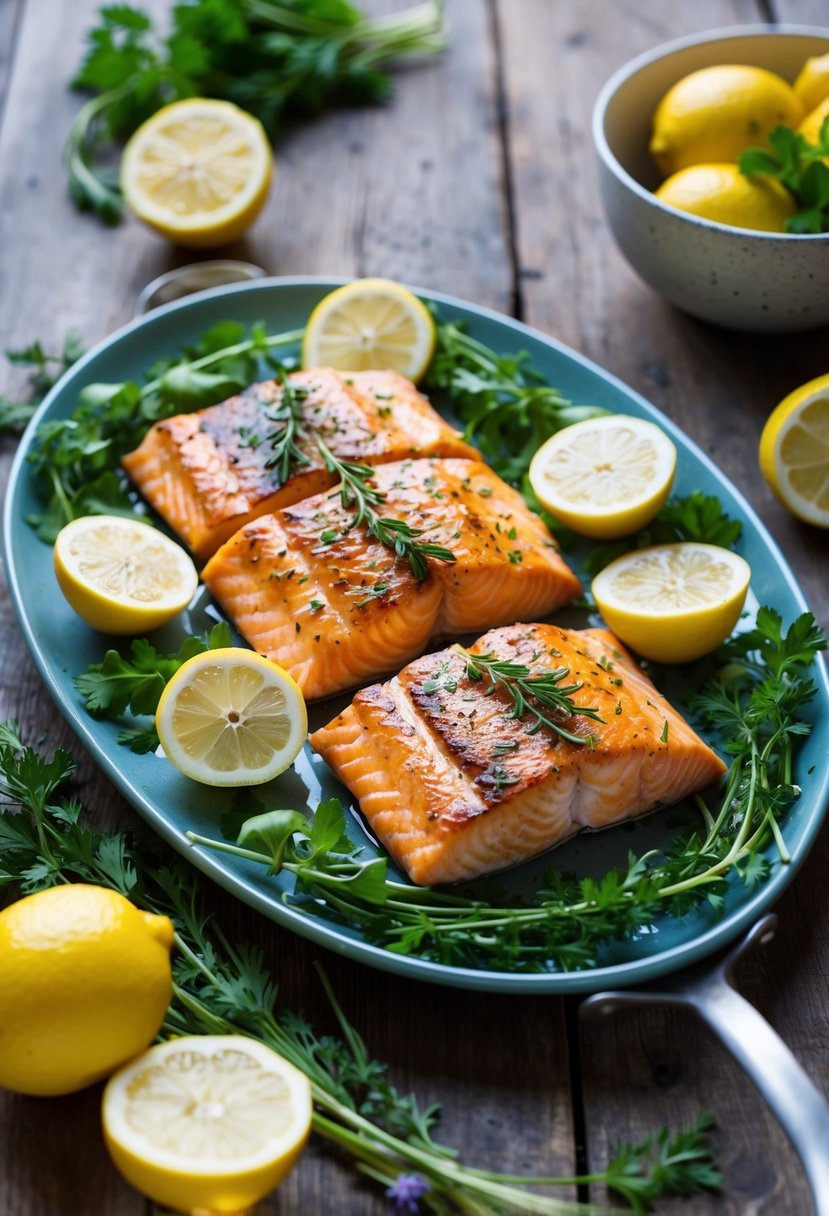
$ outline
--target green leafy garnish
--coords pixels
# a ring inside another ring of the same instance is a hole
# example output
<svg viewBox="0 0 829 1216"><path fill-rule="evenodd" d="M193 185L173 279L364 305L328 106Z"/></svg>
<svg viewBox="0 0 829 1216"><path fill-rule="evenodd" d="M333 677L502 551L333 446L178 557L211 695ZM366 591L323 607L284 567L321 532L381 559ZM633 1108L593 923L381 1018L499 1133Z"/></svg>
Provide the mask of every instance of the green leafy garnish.
<svg viewBox="0 0 829 1216"><path fill-rule="evenodd" d="M45 352L40 341L36 340L23 348L6 350L6 359L14 366L29 369L27 391L23 400L14 400L0 393L0 433L21 434L46 395L58 380L85 352L78 332L71 330L66 335L61 353L52 355Z"/></svg>
<svg viewBox="0 0 829 1216"><path fill-rule="evenodd" d="M799 207L797 214L786 220L786 230L791 233L816 234L829 231L829 164L823 162L829 159L829 116L822 123L817 143L813 144L802 134L785 125L778 126L767 138L772 151L751 147L739 156L739 171L748 176L766 176L779 181L794 195Z"/></svg>
<svg viewBox="0 0 829 1216"><path fill-rule="evenodd" d="M117 172L104 162L112 142L124 139L163 105L197 95L231 101L259 118L273 140L289 120L313 115L328 106L378 103L389 97L392 82L380 69L396 58L431 55L445 48L441 5L435 0L372 21L346 0L194 0L172 6L170 34L164 35L145 12L124 3L101 8L99 25L88 32L89 47L73 86L97 94L80 109L71 127L64 151L71 195L79 209L92 209L107 223L118 223L123 207Z"/></svg>
<svg viewBox="0 0 829 1216"><path fill-rule="evenodd" d="M92 883L118 891L145 911L170 916L174 923L173 997L158 1037L164 1040L188 1034L240 1034L267 1044L305 1074L312 1084L314 1132L349 1155L361 1172L389 1189L403 1176L422 1179L417 1191L422 1211L441 1216L458 1209L486 1216L533 1212L537 1216L573 1216L574 1204L527 1188L570 1185L582 1179L548 1177L522 1179L464 1165L452 1150L432 1138L440 1107L421 1106L414 1094L400 1094L389 1079L387 1064L372 1058L356 1028L348 1021L322 970L317 968L339 1027L339 1036L320 1035L303 1015L277 1007L277 980L264 969L260 951L244 945L232 945L214 921L201 877L149 833L100 832L85 822L84 806L64 789L76 766L70 753L60 749L50 758L23 743L15 722L0 723L0 792L6 804L0 813L0 884L28 893L66 882ZM690 1194L718 1184L719 1176L704 1139L711 1122L700 1122L688 1132L661 1131L638 1146L624 1146L606 1170L582 1181L604 1182L628 1198L639 1214L661 1195ZM338 804L323 803L310 823L295 812L276 812L248 821L242 838L277 864L288 839L301 851L310 869L341 846L344 824ZM578 1206L579 1216L598 1216L609 1209L592 1203ZM365 876L361 884L366 891L373 880ZM294 840L303 821L301 844Z"/></svg>
<svg viewBox="0 0 829 1216"><path fill-rule="evenodd" d="M528 367L526 353L501 355L464 332L462 325L451 322L437 322L435 356L425 377L426 388L442 391L465 428L464 437L479 447L494 470L509 483L518 484L526 473L533 454L551 434L572 423L605 414L606 410L597 407L575 405Z"/></svg>

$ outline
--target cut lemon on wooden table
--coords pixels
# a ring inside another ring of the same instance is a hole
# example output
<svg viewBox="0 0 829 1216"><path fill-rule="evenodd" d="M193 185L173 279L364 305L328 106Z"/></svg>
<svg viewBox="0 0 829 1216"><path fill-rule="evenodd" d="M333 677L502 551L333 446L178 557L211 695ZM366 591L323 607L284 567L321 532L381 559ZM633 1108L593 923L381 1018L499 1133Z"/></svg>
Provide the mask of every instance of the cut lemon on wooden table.
<svg viewBox="0 0 829 1216"><path fill-rule="evenodd" d="M636 550L612 562L593 579L592 592L597 605L609 628L625 643L643 657L666 663L688 663L712 651L731 633L741 614L750 580L750 567L740 556L722 547L694 542L681 542Z"/></svg>
<svg viewBox="0 0 829 1216"><path fill-rule="evenodd" d="M417 382L425 372L434 353L435 329L432 318L425 306L408 289L393 281L377 278L357 280L331 292L314 309L307 324L302 349L303 367L331 367L341 371L394 370Z"/></svg>
<svg viewBox="0 0 829 1216"><path fill-rule="evenodd" d="M92 627L106 633L124 635L144 633L160 627L186 607L198 587L198 575L192 560L184 549L155 528L138 520L120 516L92 515L70 521L58 534L54 548L54 569L60 588L72 608Z"/></svg>
<svg viewBox="0 0 829 1216"><path fill-rule="evenodd" d="M273 173L273 153L260 121L230 103L210 99L192 98L163 107L138 129L125 146L121 169L121 186L129 208L156 231L183 246L210 247L237 240L250 227L266 201Z"/></svg>
<svg viewBox="0 0 829 1216"><path fill-rule="evenodd" d="M530 464L529 478L532 489L539 501L549 513L580 534L599 539L608 539L628 535L642 527L653 518L666 500L672 484L676 465L676 447L659 427L648 421L628 415L607 415L571 425L556 433L537 451Z"/></svg>
<svg viewBox="0 0 829 1216"><path fill-rule="evenodd" d="M104 1136L113 1162L125 1178L144 1195L177 1211L238 1212L259 1201L279 1184L299 1158L310 1131L312 1109L310 1084L304 1075L264 1044L239 1036L184 1036L153 1047L113 1075L105 1088L102 1105Z"/></svg>
<svg viewBox="0 0 829 1216"><path fill-rule="evenodd" d="M787 396L770 415L763 429L759 450L760 468L768 484L786 507L802 520L829 529L829 373L803 385Z"/></svg>
<svg viewBox="0 0 829 1216"><path fill-rule="evenodd" d="M289 674L277 664L245 648L221 648L195 656L182 665L164 689L156 711L156 727L163 750L173 765L188 777L212 786L239 786L260 784L275 778L291 764L303 746L307 732L307 712L301 691Z"/></svg>

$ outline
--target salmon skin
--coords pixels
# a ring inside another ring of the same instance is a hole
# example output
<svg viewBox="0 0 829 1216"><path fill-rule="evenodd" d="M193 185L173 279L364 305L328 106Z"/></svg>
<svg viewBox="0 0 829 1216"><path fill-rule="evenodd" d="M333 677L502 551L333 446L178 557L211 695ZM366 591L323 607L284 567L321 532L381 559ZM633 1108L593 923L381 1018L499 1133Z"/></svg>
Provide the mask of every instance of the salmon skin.
<svg viewBox="0 0 829 1216"><path fill-rule="evenodd" d="M612 633L602 630L570 631L543 623L495 629L482 636L469 650L524 664L533 671L567 668L564 685L583 683L571 700L599 712L601 723L578 713L558 719L572 733L593 743L570 743L545 725L528 734L537 721L531 713L515 719L508 693L494 686L486 673L479 682L468 677L465 658L454 647L421 657L388 682L362 689L343 713L310 736L311 744L355 796L373 832L416 885L455 883L509 867L543 852L581 830L603 828L679 800L716 780L727 767L657 691Z"/></svg>
<svg viewBox="0 0 829 1216"><path fill-rule="evenodd" d="M343 509L336 489L246 524L213 557L201 573L205 584L252 647L289 670L307 699L325 697L393 671L424 651L431 639L471 632L524 617L542 617L580 593L581 583L560 557L547 527L527 507L521 497L481 461L434 459L379 465L372 484L387 496L380 513L424 530L424 540L448 547L456 556L454 564L428 557L426 578L418 582L407 561L358 526L342 534L354 513Z"/></svg>
<svg viewBox="0 0 829 1216"><path fill-rule="evenodd" d="M433 456L479 457L437 413L408 379L392 371L372 371L341 374L327 368L292 373L288 379L301 402L301 428L307 435L296 444L307 459L283 483L278 466L268 468L274 438L283 427L270 416L282 400L282 385L274 380L258 383L219 405L155 423L137 449L122 458L123 467L145 497L198 558L204 560L246 522L332 487L337 478L326 470L312 437L319 433L335 456L371 465L412 457Z"/></svg>

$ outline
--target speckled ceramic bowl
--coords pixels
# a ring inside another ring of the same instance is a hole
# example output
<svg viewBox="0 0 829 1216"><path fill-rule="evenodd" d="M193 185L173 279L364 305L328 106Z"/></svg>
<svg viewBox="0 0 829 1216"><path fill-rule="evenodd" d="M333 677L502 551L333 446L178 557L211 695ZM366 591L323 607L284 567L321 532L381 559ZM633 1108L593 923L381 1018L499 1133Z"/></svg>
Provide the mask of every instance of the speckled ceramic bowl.
<svg viewBox="0 0 829 1216"><path fill-rule="evenodd" d="M652 192L662 180L648 152L652 116L665 91L688 73L714 64L741 63L772 69L792 82L808 57L829 51L829 28L756 26L714 31L672 42L636 59L618 71L603 88L593 113L593 137L599 160L601 194L608 221L621 250L638 274L656 291L684 311L723 326L750 331L782 332L808 329L829 323L829 235L777 235L725 226L680 212L659 201Z"/></svg>

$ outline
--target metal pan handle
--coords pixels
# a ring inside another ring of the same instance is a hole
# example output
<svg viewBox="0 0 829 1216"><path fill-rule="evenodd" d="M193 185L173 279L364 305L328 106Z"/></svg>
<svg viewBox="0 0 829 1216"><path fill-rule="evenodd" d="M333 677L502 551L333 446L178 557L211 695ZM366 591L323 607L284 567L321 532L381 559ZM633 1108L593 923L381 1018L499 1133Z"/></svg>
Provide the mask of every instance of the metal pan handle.
<svg viewBox="0 0 829 1216"><path fill-rule="evenodd" d="M777 925L777 916L769 915L758 921L736 948L712 965L700 965L660 980L657 985L641 985L635 989L597 993L584 1001L579 1012L593 1020L623 1007L658 1003L692 1008L711 1027L748 1074L781 1123L801 1161L811 1189L815 1216L829 1216L829 1105L781 1038L751 1003L736 990L733 974L737 961L751 949L772 939Z"/></svg>

